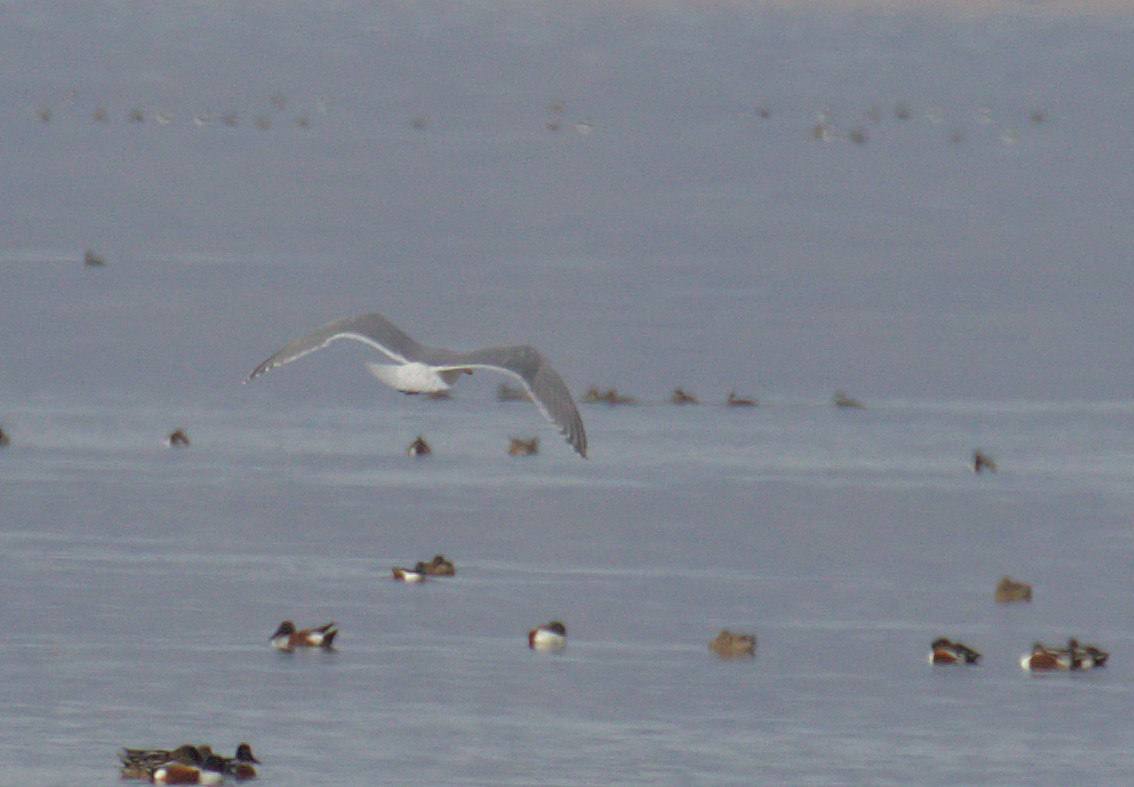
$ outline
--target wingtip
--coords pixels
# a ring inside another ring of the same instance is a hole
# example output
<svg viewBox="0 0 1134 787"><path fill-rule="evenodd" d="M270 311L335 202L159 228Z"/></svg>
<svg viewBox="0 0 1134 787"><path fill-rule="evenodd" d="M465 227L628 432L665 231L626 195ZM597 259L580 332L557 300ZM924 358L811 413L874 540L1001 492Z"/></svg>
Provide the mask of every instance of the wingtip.
<svg viewBox="0 0 1134 787"><path fill-rule="evenodd" d="M273 366L269 365L261 365L257 367L244 379L243 384L246 384L270 370Z"/></svg>

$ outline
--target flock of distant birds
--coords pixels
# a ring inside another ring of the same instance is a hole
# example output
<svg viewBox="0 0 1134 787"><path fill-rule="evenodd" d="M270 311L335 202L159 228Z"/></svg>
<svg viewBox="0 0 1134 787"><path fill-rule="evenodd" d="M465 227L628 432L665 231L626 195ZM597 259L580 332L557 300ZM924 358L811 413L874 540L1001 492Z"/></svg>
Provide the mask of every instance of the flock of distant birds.
<svg viewBox="0 0 1134 787"><path fill-rule="evenodd" d="M169 109L149 110L137 104L125 111L113 113L103 104L99 104L92 109L87 110L90 120L96 124L103 125L112 122L115 117L122 117L128 124L143 125L151 120L159 126L167 126L177 123L178 116ZM285 93L278 92L270 95L268 101L270 109L261 111L253 116L251 123L256 129L269 130L288 108L291 102ZM60 119L61 113L68 112L79 103L79 90L73 89L68 91L57 105L41 104L33 113L37 121L46 126ZM199 128L215 124L229 128L238 128L241 124L241 114L234 110L222 112L198 112L191 116L191 123ZM310 129L314 124L311 111L301 111L290 118L292 125L300 129ZM335 101L325 96L317 96L311 104L316 115L326 115Z"/></svg>
<svg viewBox="0 0 1134 787"><path fill-rule="evenodd" d="M816 113L816 121L811 130L811 137L817 141L827 143L843 138L857 145L866 145L870 139L870 128L880 125L885 114L879 105L871 105L861 116L861 120L852 120L848 128L841 127L834 111L824 110ZM973 119L977 126L995 129L997 138L1003 145L1013 145L1022 139L1023 135L1018 125L1005 125L997 121L993 108L983 104L975 112ZM908 100L899 100L893 105L892 114L895 119L901 122L911 121L916 115L913 105ZM945 112L935 107L931 107L924 112L925 119L932 125L941 126L949 122ZM1034 126L1040 126L1048 120L1048 112L1040 106L1027 111L1027 120ZM947 136L949 143L959 144L965 141L964 125L954 121ZM757 110L757 115L764 119L771 119L774 113L769 105L761 105Z"/></svg>
<svg viewBox="0 0 1134 787"><path fill-rule="evenodd" d="M919 114L910 100L901 99L895 102L889 112L891 117L902 123L911 122L920 115L933 126L948 126L947 140L956 145L966 140L965 127L971 124L995 130L996 138L1004 145L1012 145L1023 139L1022 124L1006 124L998 120L992 106L981 105L965 119L951 118L940 108L931 106ZM864 110L850 111L821 110L814 112L814 122L810 129L811 139L828 144L843 139L858 145L865 145L871 140L871 129L880 127L888 113L879 104L872 104ZM102 104L87 110L90 120L97 124L107 124L117 115L131 124L144 124L150 119L161 127L177 123L178 116L169 109L149 110L138 104L123 112L113 114ZM571 127L578 135L587 136L595 132L596 124L586 116L572 122L566 120L567 108L563 101L552 101L547 107L548 114L544 124L546 131L554 134ZM285 92L275 92L268 97L270 109L253 115L252 126L267 131L291 103ZM56 108L50 104L41 104L32 114L41 124L48 125L59 119L60 113L78 103L79 91L74 89L67 92ZM191 121L197 128L216 124L234 129L242 123L239 112L231 110L224 112L204 112L192 114ZM755 107L753 118L768 122L787 111L776 110L771 103L761 103ZM1041 106L1026 111L1026 122L1038 127L1048 121L1048 111ZM326 115L336 100L326 96L317 96L312 103L316 115ZM303 111L292 117L291 122L297 129L311 129L314 125L311 112ZM422 132L431 126L429 114L419 113L410 118L411 129Z"/></svg>

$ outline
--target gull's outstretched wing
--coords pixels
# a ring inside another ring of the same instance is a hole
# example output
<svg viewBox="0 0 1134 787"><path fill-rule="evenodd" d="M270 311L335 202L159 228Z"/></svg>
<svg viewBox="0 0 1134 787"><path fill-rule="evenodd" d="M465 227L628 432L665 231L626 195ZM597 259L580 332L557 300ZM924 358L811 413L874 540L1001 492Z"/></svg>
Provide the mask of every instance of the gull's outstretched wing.
<svg viewBox="0 0 1134 787"><path fill-rule="evenodd" d="M541 412L556 426L580 456L587 458L587 440L583 422L569 390L562 378L539 351L532 346L518 346L496 347L464 352L433 348L424 348L424 361L440 371L452 369L486 368L506 373L519 379Z"/></svg>
<svg viewBox="0 0 1134 787"><path fill-rule="evenodd" d="M520 380L540 410L561 432L579 455L586 457L587 441L581 417L566 385L561 377L535 348L528 346L497 347L465 352L425 346L412 339L381 314L370 313L363 315L338 319L305 336L291 342L257 366L245 381L249 381L277 366L283 365L315 351L338 339L351 339L368 343L399 363L423 363L440 372L459 369L486 368L509 374Z"/></svg>
<svg viewBox="0 0 1134 787"><path fill-rule="evenodd" d="M244 382L249 381L275 367L283 365L315 351L338 339L353 339L370 344L393 359L402 363L421 360L427 349L412 339L381 314L371 313L363 315L338 319L323 326L311 333L289 343L257 366Z"/></svg>

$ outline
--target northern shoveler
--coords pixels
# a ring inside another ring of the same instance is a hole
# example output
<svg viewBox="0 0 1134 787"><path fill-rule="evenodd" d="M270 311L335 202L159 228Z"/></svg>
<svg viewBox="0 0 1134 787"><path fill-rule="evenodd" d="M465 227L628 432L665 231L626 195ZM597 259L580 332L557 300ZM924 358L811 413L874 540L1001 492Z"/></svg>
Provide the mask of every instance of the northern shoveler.
<svg viewBox="0 0 1134 787"><path fill-rule="evenodd" d="M456 572L455 565L441 554L436 554L429 563L419 562L415 568L415 570L421 571L430 576L450 577L455 576Z"/></svg>
<svg viewBox="0 0 1134 787"><path fill-rule="evenodd" d="M1083 643L1079 643L1077 639L1071 638L1068 643L1068 650L1071 660L1071 669L1085 670L1104 666L1109 657L1109 653L1101 650L1095 645Z"/></svg>
<svg viewBox="0 0 1134 787"><path fill-rule="evenodd" d="M179 428L170 434L166 439L166 443L172 447L188 447L190 444L189 438L184 430Z"/></svg>
<svg viewBox="0 0 1134 787"><path fill-rule="evenodd" d="M726 400L726 404L729 406L742 407L756 407L757 403L755 399L743 397L739 397L734 391L730 391Z"/></svg>
<svg viewBox="0 0 1134 787"><path fill-rule="evenodd" d="M223 759L215 755L206 756L200 765L187 765L179 763L170 763L156 768L151 775L152 782L156 784L193 784L216 785L224 782L224 764Z"/></svg>
<svg viewBox="0 0 1134 787"><path fill-rule="evenodd" d="M529 632L529 647L534 650L549 652L557 652L563 650L566 646L566 627L562 622L553 621L547 624L536 627Z"/></svg>
<svg viewBox="0 0 1134 787"><path fill-rule="evenodd" d="M994 459L990 456L976 449L973 453L972 468L975 473L979 474L985 471L995 473L997 470L997 465Z"/></svg>
<svg viewBox="0 0 1134 787"><path fill-rule="evenodd" d="M1032 585L1014 580L1008 576L1004 576L998 583L995 590L995 600L999 603L1007 603L1027 601L1032 601Z"/></svg>
<svg viewBox="0 0 1134 787"><path fill-rule="evenodd" d="M431 447L424 440L422 436L418 436L407 448L408 455L420 458L431 456L432 451Z"/></svg>
<svg viewBox="0 0 1134 787"><path fill-rule="evenodd" d="M270 638L272 646L284 652L293 652L295 648L302 647L321 648L327 650L333 650L333 642L338 632L334 622L325 625L317 628L297 630L293 622L285 619L280 625L276 631Z"/></svg>
<svg viewBox="0 0 1134 787"><path fill-rule="evenodd" d="M1020 662L1022 669L1029 671L1057 671L1070 670L1072 666L1072 660L1070 652L1066 650L1047 646L1039 642L1033 644L1031 652L1021 657Z"/></svg>
<svg viewBox="0 0 1134 787"><path fill-rule="evenodd" d="M538 454L539 450L539 437L533 437L527 441L521 438L511 438L508 454L512 456L532 456Z"/></svg>
<svg viewBox="0 0 1134 787"><path fill-rule="evenodd" d="M933 641L929 657L930 664L939 665L962 664L978 664L981 654L959 642L955 642L943 637Z"/></svg>
<svg viewBox="0 0 1134 787"><path fill-rule="evenodd" d="M722 658L734 658L748 656L754 656L756 645L756 636L752 634L741 634L732 632L726 628L721 631L716 638L709 643L709 649Z"/></svg>
<svg viewBox="0 0 1134 787"><path fill-rule="evenodd" d="M425 582L426 576L425 564L419 562L415 568L394 567L392 570L392 576L395 581L411 583Z"/></svg>
<svg viewBox="0 0 1134 787"><path fill-rule="evenodd" d="M674 391L671 398L672 403L677 405L692 404L699 404L699 400L694 396L684 391L682 388L678 387Z"/></svg>

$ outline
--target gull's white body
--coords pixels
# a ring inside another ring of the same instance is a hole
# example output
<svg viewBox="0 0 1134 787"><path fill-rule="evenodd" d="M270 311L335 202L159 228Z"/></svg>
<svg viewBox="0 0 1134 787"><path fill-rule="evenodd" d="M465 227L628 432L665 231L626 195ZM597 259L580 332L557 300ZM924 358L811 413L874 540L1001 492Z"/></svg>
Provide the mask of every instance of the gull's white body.
<svg viewBox="0 0 1134 787"><path fill-rule="evenodd" d="M452 383L462 374L462 370L437 371L434 367L421 363L413 362L400 365L382 364L366 361L366 366L373 376L386 385L404 393L412 394L423 393L436 393L449 390Z"/></svg>
<svg viewBox="0 0 1134 787"><path fill-rule="evenodd" d="M409 337L381 314L371 313L336 320L290 343L263 362L248 376L247 382L277 366L282 365L315 351L338 339L351 339L370 344L398 363L394 364L367 363L368 370L381 382L405 393L433 393L447 390L460 375L481 368L509 374L519 380L542 413L557 426L579 455L586 458L587 442L582 420L569 391L560 376L534 347L524 345L487 348L464 352L422 345Z"/></svg>

